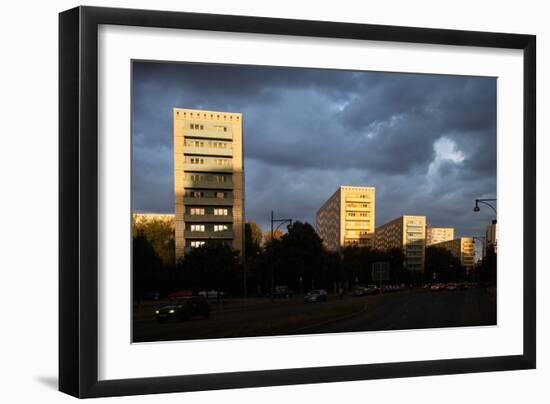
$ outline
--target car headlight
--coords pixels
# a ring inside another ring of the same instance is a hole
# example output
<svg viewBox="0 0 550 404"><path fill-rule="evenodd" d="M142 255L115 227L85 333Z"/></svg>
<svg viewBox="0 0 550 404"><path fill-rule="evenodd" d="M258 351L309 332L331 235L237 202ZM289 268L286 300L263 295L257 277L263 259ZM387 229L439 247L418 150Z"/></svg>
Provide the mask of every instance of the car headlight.
<svg viewBox="0 0 550 404"><path fill-rule="evenodd" d="M155 314L159 314L159 310L157 310L156 309Z"/></svg>
<svg viewBox="0 0 550 404"><path fill-rule="evenodd" d="M174 311L176 310L173 309L169 310L170 315L171 314L174 314L176 312Z"/></svg>

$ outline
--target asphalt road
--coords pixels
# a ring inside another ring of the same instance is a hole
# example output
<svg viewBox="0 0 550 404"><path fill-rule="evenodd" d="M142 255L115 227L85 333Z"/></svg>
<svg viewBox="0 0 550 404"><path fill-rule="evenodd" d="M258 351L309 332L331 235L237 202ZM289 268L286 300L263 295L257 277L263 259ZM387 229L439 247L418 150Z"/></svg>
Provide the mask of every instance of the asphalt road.
<svg viewBox="0 0 550 404"><path fill-rule="evenodd" d="M367 309L364 313L347 319L309 328L305 332L312 333L345 332L413 329L470 326L496 325L496 291L487 291L482 288L465 290L432 292L422 290L417 293L401 294L394 294L391 299L367 304Z"/></svg>
<svg viewBox="0 0 550 404"><path fill-rule="evenodd" d="M387 294L360 297L332 298L327 302L306 304L299 298L285 300L249 299L247 303L229 302L225 304L212 304L212 314L210 319L194 319L187 321L159 324L148 313L152 312L153 307L147 307L134 313L133 336L134 342L245 337L279 335L412 329L467 326L496 325L496 295L495 290L475 289L432 292L428 290L416 289Z"/></svg>

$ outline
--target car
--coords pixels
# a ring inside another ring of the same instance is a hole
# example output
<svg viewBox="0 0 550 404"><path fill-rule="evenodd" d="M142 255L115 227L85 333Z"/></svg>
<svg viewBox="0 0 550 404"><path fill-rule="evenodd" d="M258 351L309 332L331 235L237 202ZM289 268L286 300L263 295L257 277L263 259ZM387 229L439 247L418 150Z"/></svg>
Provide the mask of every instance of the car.
<svg viewBox="0 0 550 404"><path fill-rule="evenodd" d="M187 320L196 317L210 318L210 306L206 298L199 296L192 296L190 297L182 297L178 303L164 306L159 308L154 311L154 317L160 324L171 320Z"/></svg>
<svg viewBox="0 0 550 404"><path fill-rule="evenodd" d="M352 296L363 296L367 294L368 294L368 288L364 286L360 285L355 285L357 286L354 286L352 294L354 295Z"/></svg>
<svg viewBox="0 0 550 404"><path fill-rule="evenodd" d="M433 292L441 290L440 289L439 284L432 284L430 287L430 291L434 291Z"/></svg>
<svg viewBox="0 0 550 404"><path fill-rule="evenodd" d="M273 294L273 298L288 298L292 297L292 291L288 286L284 285L278 285L277 287L276 285Z"/></svg>
<svg viewBox="0 0 550 404"><path fill-rule="evenodd" d="M378 287L376 285L372 284L368 285L367 285L366 289L366 293L369 294L373 294L378 292Z"/></svg>
<svg viewBox="0 0 550 404"><path fill-rule="evenodd" d="M318 290L313 290L308 293L304 298L304 301L307 303L319 302L328 300L328 294L326 290L322 289L316 289Z"/></svg>
<svg viewBox="0 0 550 404"><path fill-rule="evenodd" d="M456 291L457 289L457 285L454 283L449 283L446 285L446 289L449 291Z"/></svg>

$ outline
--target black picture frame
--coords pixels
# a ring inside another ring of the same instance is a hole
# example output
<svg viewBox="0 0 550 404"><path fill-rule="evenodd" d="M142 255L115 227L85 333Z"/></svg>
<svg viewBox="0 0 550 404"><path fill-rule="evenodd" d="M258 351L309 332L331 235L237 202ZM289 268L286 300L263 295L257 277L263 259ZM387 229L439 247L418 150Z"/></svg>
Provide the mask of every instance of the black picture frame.
<svg viewBox="0 0 550 404"><path fill-rule="evenodd" d="M59 391L81 398L298 384L510 370L536 368L536 175L536 36L526 35L314 21L143 10L84 7L77 7L59 14L59 277ZM100 24L201 30L382 41L518 49L523 51L524 68L523 113L524 170L523 205L523 354L508 356L304 368L98 381L98 164L98 28Z"/></svg>

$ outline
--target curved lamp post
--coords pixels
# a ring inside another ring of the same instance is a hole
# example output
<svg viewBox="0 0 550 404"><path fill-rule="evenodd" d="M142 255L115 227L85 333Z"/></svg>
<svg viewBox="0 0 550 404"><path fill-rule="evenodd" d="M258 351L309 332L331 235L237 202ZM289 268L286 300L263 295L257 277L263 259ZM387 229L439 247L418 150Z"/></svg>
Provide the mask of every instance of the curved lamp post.
<svg viewBox="0 0 550 404"><path fill-rule="evenodd" d="M495 202L498 200L496 199L475 199L475 206L473 209L473 211L477 213L478 212L481 210L479 206L479 204L483 204L489 207L494 211L496 217L497 213L497 211L495 207L491 204L488 202ZM495 217L494 223L496 223L496 219Z"/></svg>

